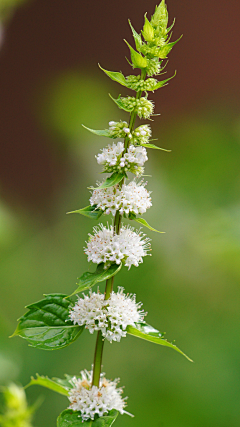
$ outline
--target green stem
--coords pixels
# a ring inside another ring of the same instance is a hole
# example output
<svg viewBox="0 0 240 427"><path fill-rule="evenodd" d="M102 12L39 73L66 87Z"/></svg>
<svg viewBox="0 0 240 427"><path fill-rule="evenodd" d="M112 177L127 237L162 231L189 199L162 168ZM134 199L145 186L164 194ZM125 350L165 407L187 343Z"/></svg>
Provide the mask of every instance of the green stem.
<svg viewBox="0 0 240 427"><path fill-rule="evenodd" d="M135 110L133 110L130 116L129 126L130 132L131 133L132 133L133 129L137 114L137 111ZM124 152L125 154L129 146L130 139L127 137L126 137L124 142L125 146L125 150ZM141 79L144 80L145 80L146 76L146 72L145 70L141 70ZM136 95L136 98L137 100L141 98L142 94L142 91L138 91Z"/></svg>
<svg viewBox="0 0 240 427"><path fill-rule="evenodd" d="M104 341L101 331L99 331L97 335L94 358L93 375L92 385L95 386L99 387L100 376L101 372L102 360ZM114 276L106 281L105 296L105 300L109 299L113 288L113 282Z"/></svg>
<svg viewBox="0 0 240 427"><path fill-rule="evenodd" d="M98 331L96 345L95 349L94 362L93 375L92 386L94 386L99 387L99 383L101 371L102 359L103 350L104 342L101 331Z"/></svg>
<svg viewBox="0 0 240 427"><path fill-rule="evenodd" d="M97 335L97 339L96 343L93 368L93 376L92 385L99 387L99 383L101 371L103 350L104 342L101 331L99 331ZM114 276L106 281L105 296L105 300L109 299L111 294L113 290ZM114 220L114 233L120 234L122 216L120 214L117 210ZM129 127L131 133L136 119L137 113L134 109L130 116ZM124 142L125 147L124 154L125 154L129 146L130 140L127 136ZM142 70L141 73L141 78L144 79L146 78L146 71ZM143 91L139 91L136 95L136 99L140 99ZM121 188L124 182L124 179L120 182L119 187Z"/></svg>

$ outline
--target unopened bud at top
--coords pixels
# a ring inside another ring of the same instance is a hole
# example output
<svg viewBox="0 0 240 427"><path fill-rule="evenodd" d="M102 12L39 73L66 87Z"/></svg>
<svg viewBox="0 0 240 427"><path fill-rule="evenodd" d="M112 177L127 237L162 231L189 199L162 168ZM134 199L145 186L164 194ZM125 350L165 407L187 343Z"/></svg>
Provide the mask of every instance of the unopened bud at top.
<svg viewBox="0 0 240 427"><path fill-rule="evenodd" d="M157 34L155 35L159 35L159 33L162 33L162 35L166 35L167 34L168 14L166 4L165 5L165 0L162 0L160 4L157 6L156 7L155 12L152 17L151 19L151 23L155 30Z"/></svg>

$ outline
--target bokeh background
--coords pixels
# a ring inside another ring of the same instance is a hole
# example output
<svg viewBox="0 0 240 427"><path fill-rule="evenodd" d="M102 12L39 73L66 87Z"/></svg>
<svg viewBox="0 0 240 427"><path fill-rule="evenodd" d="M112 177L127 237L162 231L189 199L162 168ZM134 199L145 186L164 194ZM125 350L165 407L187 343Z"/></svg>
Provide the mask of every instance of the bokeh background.
<svg viewBox="0 0 240 427"><path fill-rule="evenodd" d="M122 340L121 345L106 343L103 362L108 378L120 377L129 398L128 409L136 417L119 416L116 425L124 427L148 426L167 427L238 427L240 423L240 200L240 98L239 25L240 3L236 1L214 0L167 0L170 22L176 17L173 40L185 34L169 56L166 77L171 76L177 68L177 76L166 86L153 95L157 113L161 113L152 126L159 145L171 149L171 153L150 151L146 172L150 174L148 188L152 191L153 207L144 217L154 226L167 233L162 235L151 233L153 253L138 269L122 270L114 283L125 286L127 292L137 292L137 299L143 301L149 323L161 330L195 361L193 365L174 351L130 337ZM109 140L92 135L82 128L81 124L97 129L106 128L109 120L126 119L126 115L113 104L107 94L127 94L126 90L110 81L97 66L98 62L105 68L129 74L133 72L125 60L129 53L123 39L132 40L127 20L139 31L142 27L144 13L153 14L156 0L87 1L77 0L36 0L26 1L0 0L1 39L0 62L1 123L0 130L0 274L1 289L0 306L0 384L6 384L11 380L25 385L36 372L43 375L63 377L64 373L75 374L92 365L95 337L86 332L72 345L60 351L46 352L31 348L20 338L8 339L16 326L16 319L24 313L24 306L42 298L43 293L57 292L70 293L75 289L76 278L89 269L82 247L94 223L83 217L64 214L88 204L89 193L88 186L95 184L100 172L94 157ZM35 418L34 427L56 425L56 417L69 404L65 398L39 387L33 387L27 391L30 403L40 394L46 397Z"/></svg>

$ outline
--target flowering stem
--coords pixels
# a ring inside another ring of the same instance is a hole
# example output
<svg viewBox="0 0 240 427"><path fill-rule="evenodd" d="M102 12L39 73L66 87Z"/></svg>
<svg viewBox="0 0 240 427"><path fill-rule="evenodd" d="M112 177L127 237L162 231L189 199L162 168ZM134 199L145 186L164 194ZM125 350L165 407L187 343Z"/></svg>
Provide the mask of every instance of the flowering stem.
<svg viewBox="0 0 240 427"><path fill-rule="evenodd" d="M93 376L92 385L99 387L99 385L101 370L104 341L100 330L97 335L94 359L93 370ZM114 276L106 281L105 296L105 300L109 299L111 294L113 290ZM114 222L114 233L120 234L121 223L122 215L121 216L118 210L115 215ZM129 128L130 132L132 132L137 114L137 113L134 109L130 115ZM125 147L124 153L126 153L129 146L130 140L127 136L124 141ZM141 79L145 81L146 75L146 71L142 69L141 74ZM140 99L143 91L138 91L136 95L136 99ZM119 185L121 188L124 182L124 178Z"/></svg>

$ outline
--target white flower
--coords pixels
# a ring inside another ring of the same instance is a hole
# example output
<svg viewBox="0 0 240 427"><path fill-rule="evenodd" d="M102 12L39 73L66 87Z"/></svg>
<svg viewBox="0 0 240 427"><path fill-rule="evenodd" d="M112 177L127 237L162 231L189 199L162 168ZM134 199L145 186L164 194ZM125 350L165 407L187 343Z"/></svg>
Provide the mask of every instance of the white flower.
<svg viewBox="0 0 240 427"><path fill-rule="evenodd" d="M103 294L91 292L87 295L83 294L83 298L78 298L78 300L74 307L70 311L70 317L74 324L83 325L92 333L95 331L101 331L104 338L111 342L114 341L120 341L122 337L126 337L127 332L126 330L128 325L135 326L135 324L143 320L145 315L144 311L140 309L142 305L141 303L136 303L136 295L124 295L124 288L119 287L117 293L113 292L108 300L105 300Z"/></svg>
<svg viewBox="0 0 240 427"><path fill-rule="evenodd" d="M118 287L118 293L112 292L110 298L104 301L106 307L107 313L107 319L110 325L103 334L104 338L105 338L111 342L114 341L120 341L122 337L126 337L127 332L126 330L129 325L134 327L137 322L143 321L146 314L143 310L140 310L142 303L136 303L136 295L128 295L124 294L124 288Z"/></svg>
<svg viewBox="0 0 240 427"><path fill-rule="evenodd" d="M149 139L151 136L151 127L148 125L142 125L140 126L134 130L132 136L133 136L132 143L135 144L145 144L149 143Z"/></svg>
<svg viewBox="0 0 240 427"><path fill-rule="evenodd" d="M99 153L96 157L98 164L104 165L104 172L112 173L113 172L121 172L119 171L127 172L129 171L137 175L137 176L143 174L143 167L144 163L148 160L147 153L145 147L139 146L130 145L128 148L126 153L122 156L124 149L124 145L121 141L116 144L109 144L106 148L102 149L102 153Z"/></svg>
<svg viewBox="0 0 240 427"><path fill-rule="evenodd" d="M77 302L70 312L70 317L74 324L77 324L81 326L85 325L91 334L96 330L103 330L106 326L106 313L103 312L104 295L99 293L90 292L89 296L84 294L84 298L79 298Z"/></svg>
<svg viewBox="0 0 240 427"><path fill-rule="evenodd" d="M101 225L93 228L94 232L94 235L89 234L89 240L87 243L87 247L83 249L88 257L88 261L98 264L102 263L113 263L120 264L121 262L130 269L131 265L138 266L143 262L143 257L149 254L147 252L150 248L149 238L142 239L145 235L140 230L134 231L134 228L122 226L119 235L113 233L113 226L107 227Z"/></svg>
<svg viewBox="0 0 240 427"><path fill-rule="evenodd" d="M131 164L135 164L139 166L143 166L146 161L148 160L146 148L132 145L130 145L127 151L124 155L122 163L124 163L124 165Z"/></svg>
<svg viewBox="0 0 240 427"><path fill-rule="evenodd" d="M119 158L124 150L124 144L121 142L117 142L117 144L113 143L113 145L109 144L106 148L102 149L102 153L99 153L96 157L98 164L108 164L109 166L113 166L117 164Z"/></svg>
<svg viewBox="0 0 240 427"><path fill-rule="evenodd" d="M117 410L122 414L127 412L123 410L126 405L125 398L120 397L123 392L122 388L117 388L117 385L120 379L115 379L114 381L106 380L104 377L104 373L101 374L99 387L95 386L92 386L92 371L80 371L80 378L74 377L70 381L73 387L69 392L70 408L74 411L80 411L82 420L83 422L89 420L89 419L94 420L95 415L102 416L106 414L113 409Z"/></svg>
<svg viewBox="0 0 240 427"><path fill-rule="evenodd" d="M145 187L146 183L141 182L137 184L133 179L128 185L124 184L120 190L118 187L112 187L105 189L94 189L92 195L90 199L90 203L92 206L95 205L107 214L111 213L114 217L118 209L121 215L124 213L128 215L131 212L135 214L142 214L146 212L146 210L152 206L150 194Z"/></svg>

